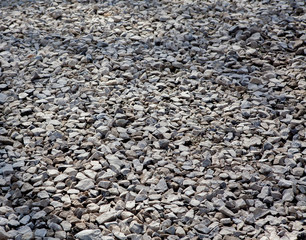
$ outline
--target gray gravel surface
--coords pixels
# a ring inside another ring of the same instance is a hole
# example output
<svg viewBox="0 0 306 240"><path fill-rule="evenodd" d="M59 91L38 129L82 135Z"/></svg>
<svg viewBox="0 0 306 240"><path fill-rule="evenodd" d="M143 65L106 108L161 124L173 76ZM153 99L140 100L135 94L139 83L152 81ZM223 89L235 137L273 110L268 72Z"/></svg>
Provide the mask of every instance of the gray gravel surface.
<svg viewBox="0 0 306 240"><path fill-rule="evenodd" d="M79 239L83 240L114 239L203 239L226 240L243 239L278 240L305 239L306 199L306 140L306 58L306 5L304 0L278 0L250 1L242 0L202 1L180 0L124 1L30 0L19 1L0 1L0 239Z"/></svg>

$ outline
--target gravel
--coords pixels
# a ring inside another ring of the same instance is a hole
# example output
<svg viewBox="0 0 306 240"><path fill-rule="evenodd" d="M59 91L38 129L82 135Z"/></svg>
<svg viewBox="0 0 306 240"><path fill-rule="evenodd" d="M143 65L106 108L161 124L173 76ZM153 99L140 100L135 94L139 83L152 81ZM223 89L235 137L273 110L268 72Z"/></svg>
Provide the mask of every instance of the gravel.
<svg viewBox="0 0 306 240"><path fill-rule="evenodd" d="M306 140L306 99L305 1L270 0L260 1L187 1L101 1L71 0L43 1L0 1L0 239L261 239L304 239L306 235L305 223L306 215Z"/></svg>

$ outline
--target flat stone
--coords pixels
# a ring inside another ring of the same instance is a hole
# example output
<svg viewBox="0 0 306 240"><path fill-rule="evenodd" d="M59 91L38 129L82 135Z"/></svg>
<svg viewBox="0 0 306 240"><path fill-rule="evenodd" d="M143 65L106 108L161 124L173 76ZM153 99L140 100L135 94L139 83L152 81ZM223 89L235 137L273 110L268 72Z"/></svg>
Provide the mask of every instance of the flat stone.
<svg viewBox="0 0 306 240"><path fill-rule="evenodd" d="M165 139L163 139L159 141L159 145L161 149L168 149L169 144L169 140Z"/></svg>
<svg viewBox="0 0 306 240"><path fill-rule="evenodd" d="M103 213L99 216L96 219L96 221L100 224L101 224L112 221L116 219L118 215L118 212L116 211L117 212L113 211L110 211Z"/></svg>
<svg viewBox="0 0 306 240"><path fill-rule="evenodd" d="M10 235L2 228L0 226L0 239L7 240L5 239L10 239Z"/></svg>
<svg viewBox="0 0 306 240"><path fill-rule="evenodd" d="M271 192L270 187L266 186L264 186L261 191L260 194L257 195L258 198L263 199L270 195L270 190Z"/></svg>
<svg viewBox="0 0 306 240"><path fill-rule="evenodd" d="M22 185L21 192L28 192L34 189L34 188L31 184L27 183L25 183Z"/></svg>
<svg viewBox="0 0 306 240"><path fill-rule="evenodd" d="M14 141L9 138L4 136L0 136L0 143L6 145L13 145L14 143Z"/></svg>
<svg viewBox="0 0 306 240"><path fill-rule="evenodd" d="M127 201L126 204L126 208L127 210L131 210L136 206L135 201Z"/></svg>
<svg viewBox="0 0 306 240"><path fill-rule="evenodd" d="M75 235L76 238L80 240L98 240L103 239L102 234L100 229L87 229L89 230L85 230L81 231Z"/></svg>
<svg viewBox="0 0 306 240"><path fill-rule="evenodd" d="M31 219L32 218L28 215L25 216L19 220L20 223L24 225L28 223Z"/></svg>
<svg viewBox="0 0 306 240"><path fill-rule="evenodd" d="M32 219L36 220L42 218L46 216L48 214L46 212L42 210L43 211L40 211L36 213L32 216Z"/></svg>
<svg viewBox="0 0 306 240"><path fill-rule="evenodd" d="M86 191L95 187L95 185L93 181L94 180L89 179L86 179L79 181L79 183L74 187L80 190L81 191Z"/></svg>
<svg viewBox="0 0 306 240"><path fill-rule="evenodd" d="M0 104L5 104L7 100L8 96L6 94L0 93Z"/></svg>
<svg viewBox="0 0 306 240"><path fill-rule="evenodd" d="M283 188L290 188L292 185L292 181L283 179L280 179L278 183L278 187L279 186Z"/></svg>
<svg viewBox="0 0 306 240"><path fill-rule="evenodd" d="M35 128L31 130L34 135L37 136L38 136L45 133L46 131L46 129L40 128Z"/></svg>
<svg viewBox="0 0 306 240"><path fill-rule="evenodd" d="M14 209L15 211L16 212L20 214L26 215L24 214L29 214L30 210L29 206L24 205L24 206L15 207Z"/></svg>
<svg viewBox="0 0 306 240"><path fill-rule="evenodd" d="M67 221L63 221L59 224L61 224L63 230L67 232L71 230L72 226L73 225L69 222Z"/></svg>
<svg viewBox="0 0 306 240"><path fill-rule="evenodd" d="M14 170L12 165L10 164L5 164L3 168L2 166L0 169L0 173L4 174L3 175L3 176L7 176L15 172L14 171Z"/></svg>
<svg viewBox="0 0 306 240"><path fill-rule="evenodd" d="M140 234L143 233L144 227L143 229L143 225L136 222L132 222L130 225L130 228L129 228L132 233Z"/></svg>
<svg viewBox="0 0 306 240"><path fill-rule="evenodd" d="M304 168L300 167L296 167L292 169L291 172L294 176L300 176L300 177L304 175L305 171Z"/></svg>
<svg viewBox="0 0 306 240"><path fill-rule="evenodd" d="M198 224L193 227L199 232L206 234L210 232L212 230L210 229L205 225L203 224Z"/></svg>
<svg viewBox="0 0 306 240"><path fill-rule="evenodd" d="M180 226L176 228L175 235L177 235L179 237L184 237L186 234L185 230L181 227Z"/></svg>
<svg viewBox="0 0 306 240"><path fill-rule="evenodd" d="M56 176L54 180L52 180L56 183L57 182L63 182L70 176L66 174L58 174L60 175Z"/></svg>
<svg viewBox="0 0 306 240"><path fill-rule="evenodd" d="M283 192L283 194L282 201L287 202L292 202L294 199L294 194L293 189L285 189Z"/></svg>
<svg viewBox="0 0 306 240"><path fill-rule="evenodd" d="M230 210L226 207L224 206L220 206L218 210L225 215L231 217L235 217L236 215Z"/></svg>
<svg viewBox="0 0 306 240"><path fill-rule="evenodd" d="M254 217L256 220L265 216L270 213L269 209L256 208L254 212L253 211Z"/></svg>
<svg viewBox="0 0 306 240"><path fill-rule="evenodd" d="M244 139L243 144L244 147L249 148L252 146L260 145L261 143L261 138L257 137L252 137L248 139Z"/></svg>
<svg viewBox="0 0 306 240"><path fill-rule="evenodd" d="M164 178L162 178L162 180L161 178L155 188L157 191L161 191L164 192L168 190L168 187L166 182Z"/></svg>

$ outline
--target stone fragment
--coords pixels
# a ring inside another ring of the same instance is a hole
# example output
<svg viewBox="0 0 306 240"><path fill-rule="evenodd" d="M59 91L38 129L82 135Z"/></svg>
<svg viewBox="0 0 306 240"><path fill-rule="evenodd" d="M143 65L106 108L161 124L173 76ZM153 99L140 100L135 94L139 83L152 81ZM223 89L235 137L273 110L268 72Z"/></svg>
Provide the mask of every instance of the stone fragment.
<svg viewBox="0 0 306 240"><path fill-rule="evenodd" d="M75 237L76 239L83 240L98 240L103 239L102 234L100 229L90 229L86 230L83 230L76 234Z"/></svg>
<svg viewBox="0 0 306 240"><path fill-rule="evenodd" d="M155 188L158 192L159 191L164 192L168 190L168 187L166 182L164 178L162 178L162 180L161 178Z"/></svg>
<svg viewBox="0 0 306 240"><path fill-rule="evenodd" d="M280 179L278 183L278 187L279 186L283 188L290 188L292 186L292 182L288 180L282 179Z"/></svg>
<svg viewBox="0 0 306 240"><path fill-rule="evenodd" d="M292 188L290 189L285 189L283 192L282 201L287 202L292 202L294 199L294 193Z"/></svg>
<svg viewBox="0 0 306 240"><path fill-rule="evenodd" d="M300 167L296 167L291 170L291 171L294 176L297 176L302 177L303 176L305 172L304 168Z"/></svg>
<svg viewBox="0 0 306 240"><path fill-rule="evenodd" d="M14 171L14 170L12 165L10 164L5 164L4 166L0 168L0 173L2 173L4 177L5 177L15 172Z"/></svg>
<svg viewBox="0 0 306 240"><path fill-rule="evenodd" d="M63 13L61 10L53 10L55 11L51 12L51 17L55 19L60 19L58 18L62 17Z"/></svg>
<svg viewBox="0 0 306 240"><path fill-rule="evenodd" d="M1 227L0 228L0 239L1 239L5 240L10 238L9 234Z"/></svg>
<svg viewBox="0 0 306 240"><path fill-rule="evenodd" d="M45 217L47 213L46 212L42 210L43 211L40 211L36 213L32 216L32 219L36 220L41 218Z"/></svg>
<svg viewBox="0 0 306 240"><path fill-rule="evenodd" d="M224 206L219 207L219 209L218 210L225 215L229 217L235 217L236 216L233 212L223 205Z"/></svg>
<svg viewBox="0 0 306 240"><path fill-rule="evenodd" d="M94 180L89 179L86 179L79 181L79 183L74 187L80 190L81 191L85 191L95 187L95 185L93 181Z"/></svg>
<svg viewBox="0 0 306 240"><path fill-rule="evenodd" d="M161 149L168 149L169 144L169 140L165 139L163 139L159 141L159 145Z"/></svg>
<svg viewBox="0 0 306 240"><path fill-rule="evenodd" d="M134 221L130 224L130 228L129 228L132 233L140 234L143 233L143 225L138 223Z"/></svg>
<svg viewBox="0 0 306 240"><path fill-rule="evenodd" d="M0 93L0 104L5 104L7 100L8 96L6 94Z"/></svg>
<svg viewBox="0 0 306 240"><path fill-rule="evenodd" d="M99 224L103 224L107 222L109 222L115 220L120 213L121 212L109 211L104 213L103 213L99 216L96 218L96 220Z"/></svg>
<svg viewBox="0 0 306 240"><path fill-rule="evenodd" d="M4 136L0 136L0 143L4 145L13 145L14 143L14 141L9 138Z"/></svg>
<svg viewBox="0 0 306 240"><path fill-rule="evenodd" d="M34 189L34 187L30 184L26 182L26 183L23 184L21 190L21 192L25 193L30 191Z"/></svg>

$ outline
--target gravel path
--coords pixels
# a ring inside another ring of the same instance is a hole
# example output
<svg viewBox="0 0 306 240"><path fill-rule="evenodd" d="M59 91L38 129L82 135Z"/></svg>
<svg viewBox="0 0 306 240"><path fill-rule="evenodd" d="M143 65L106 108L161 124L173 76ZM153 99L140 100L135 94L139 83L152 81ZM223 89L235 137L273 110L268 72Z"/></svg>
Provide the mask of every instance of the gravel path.
<svg viewBox="0 0 306 240"><path fill-rule="evenodd" d="M237 239L286 240L306 238L306 140L306 3L302 0L266 0L260 1L230 0L172 0L121 1L33 0L1 0L0 6L0 239L78 239L82 240L117 239L194 239L233 240Z"/></svg>

